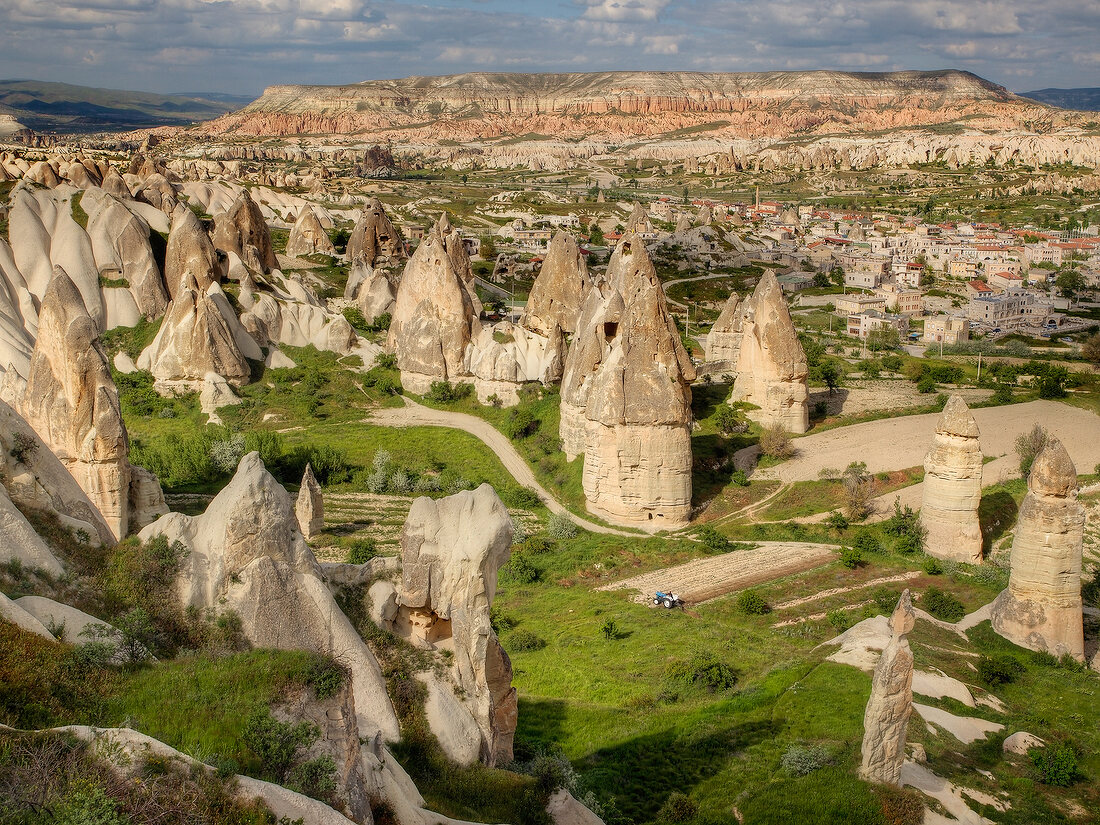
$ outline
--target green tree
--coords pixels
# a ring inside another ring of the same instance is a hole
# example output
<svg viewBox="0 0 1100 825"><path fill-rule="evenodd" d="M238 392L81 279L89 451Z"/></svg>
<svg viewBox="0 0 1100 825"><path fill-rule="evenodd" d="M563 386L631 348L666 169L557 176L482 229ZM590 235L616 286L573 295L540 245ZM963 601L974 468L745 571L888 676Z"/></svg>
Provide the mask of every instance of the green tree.
<svg viewBox="0 0 1100 825"><path fill-rule="evenodd" d="M1058 274L1055 282L1062 297L1073 299L1087 286L1087 282L1083 274L1075 269L1065 269Z"/></svg>

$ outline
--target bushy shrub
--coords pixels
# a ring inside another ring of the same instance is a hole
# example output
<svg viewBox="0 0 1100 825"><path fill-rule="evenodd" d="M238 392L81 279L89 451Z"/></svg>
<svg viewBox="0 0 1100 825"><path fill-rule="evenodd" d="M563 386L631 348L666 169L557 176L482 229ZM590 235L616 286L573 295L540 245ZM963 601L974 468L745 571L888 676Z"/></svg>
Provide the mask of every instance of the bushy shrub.
<svg viewBox="0 0 1100 825"><path fill-rule="evenodd" d="M543 535L536 535L525 539L522 544L522 551L526 553L535 554L544 554L552 551L556 548L556 543L548 537Z"/></svg>
<svg viewBox="0 0 1100 825"><path fill-rule="evenodd" d="M827 612L826 620L836 633L842 633L852 626L853 620L850 612L840 608Z"/></svg>
<svg viewBox="0 0 1100 825"><path fill-rule="evenodd" d="M925 810L924 799L920 793L907 788L899 788L889 785L879 785L874 788L882 808L882 812L887 825L921 825L925 818Z"/></svg>
<svg viewBox="0 0 1100 825"><path fill-rule="evenodd" d="M933 616L943 621L953 623L960 621L965 615L965 609L962 603L952 594L942 591L935 587L929 587L925 593L922 602L924 609Z"/></svg>
<svg viewBox="0 0 1100 825"><path fill-rule="evenodd" d="M708 526L703 526L695 534L707 549L717 552L726 552L732 548L732 542L725 536L712 527Z"/></svg>
<svg viewBox="0 0 1100 825"><path fill-rule="evenodd" d="M920 394L930 394L936 391L936 383L931 375L925 374L927 375L922 376L917 383L917 389Z"/></svg>
<svg viewBox="0 0 1100 825"><path fill-rule="evenodd" d="M509 581L522 585L536 583L541 577L541 571L528 555L521 553L514 553L509 562L503 569L504 577Z"/></svg>
<svg viewBox="0 0 1100 825"><path fill-rule="evenodd" d="M286 782L292 768L298 760L298 751L308 749L320 736L320 731L316 726L306 722L294 724L282 722L274 718L267 708L256 708L246 720L242 732L243 743L260 761L263 773L274 781L281 783Z"/></svg>
<svg viewBox="0 0 1100 825"><path fill-rule="evenodd" d="M1032 748L1028 753L1032 763L1039 773L1040 781L1044 784L1057 787L1067 787L1073 784L1078 778L1078 756L1076 750L1070 742L1056 742L1041 748Z"/></svg>
<svg viewBox="0 0 1100 825"><path fill-rule="evenodd" d="M373 363L373 367L390 370L395 369L397 365L396 355L391 353L381 352L376 355Z"/></svg>
<svg viewBox="0 0 1100 825"><path fill-rule="evenodd" d="M863 557L861 551L855 547L843 546L840 551L840 562L842 566L850 570L854 570L863 563Z"/></svg>
<svg viewBox="0 0 1100 825"><path fill-rule="evenodd" d="M389 487L392 492L399 495L404 495L410 493L413 488L413 481L405 469L398 467L389 479Z"/></svg>
<svg viewBox="0 0 1100 825"><path fill-rule="evenodd" d="M1019 464L1021 476L1026 479L1029 475L1032 464L1047 442L1049 435L1045 428L1039 424L1035 424L1029 433L1018 436L1015 442L1015 450L1019 458Z"/></svg>
<svg viewBox="0 0 1100 825"><path fill-rule="evenodd" d="M577 535L577 527L566 512L558 512L551 515L548 520L546 531L549 536L556 540L565 540L573 538Z"/></svg>
<svg viewBox="0 0 1100 825"><path fill-rule="evenodd" d="M542 649L546 646L546 642L531 631L524 628L520 628L511 632L507 638L509 649L513 651L533 651Z"/></svg>
<svg viewBox="0 0 1100 825"><path fill-rule="evenodd" d="M503 427L504 432L510 439L515 440L525 438L533 432L538 425L530 410L522 406L511 409Z"/></svg>
<svg viewBox="0 0 1100 825"><path fill-rule="evenodd" d="M850 525L848 518L838 511L834 511L828 516L824 522L827 528L831 529L839 533L847 529Z"/></svg>
<svg viewBox="0 0 1100 825"><path fill-rule="evenodd" d="M349 548L347 558L347 563L358 565L367 563L377 555L377 548L375 539L370 537L355 539Z"/></svg>
<svg viewBox="0 0 1100 825"><path fill-rule="evenodd" d="M882 528L884 533L895 538L894 547L899 553L913 553L923 550L924 542L927 532L919 519L919 514L908 505L901 506L900 497L896 497L894 504L894 514L884 522Z"/></svg>
<svg viewBox="0 0 1100 825"><path fill-rule="evenodd" d="M16 431L12 438L12 446L10 450L10 455L20 463L26 463L37 451L38 443L34 437L21 431Z"/></svg>
<svg viewBox="0 0 1100 825"><path fill-rule="evenodd" d="M509 508L530 509L539 505L541 501L535 491L528 487L522 487L510 486L503 489L500 496L503 503Z"/></svg>
<svg viewBox="0 0 1100 825"><path fill-rule="evenodd" d="M730 481L735 485L743 487L749 486L750 481L744 470L738 469L733 471L730 477Z"/></svg>
<svg viewBox="0 0 1100 825"><path fill-rule="evenodd" d="M656 821L660 823L685 823L694 819L698 813L698 804L687 795L678 791L674 791L669 796L657 813Z"/></svg>
<svg viewBox="0 0 1100 825"><path fill-rule="evenodd" d="M234 472L244 454L245 446L245 436L240 433L234 433L225 438L214 441L210 447L210 456L212 465L221 473L230 474Z"/></svg>
<svg viewBox="0 0 1100 825"><path fill-rule="evenodd" d="M857 551L861 554L874 553L880 552L881 548L880 542L873 531L865 529L857 533L853 540L853 549Z"/></svg>
<svg viewBox="0 0 1100 825"><path fill-rule="evenodd" d="M736 605L738 610L742 613L748 615L762 615L770 612L770 607L760 594L754 590L749 589L741 592L736 599Z"/></svg>
<svg viewBox="0 0 1100 825"><path fill-rule="evenodd" d="M997 654L990 656L984 656L979 659L977 666L978 679L985 685L989 687L995 687L1014 682L1018 676L1024 672L1024 666L1013 656L1006 654Z"/></svg>
<svg viewBox="0 0 1100 825"><path fill-rule="evenodd" d="M777 425L762 431L759 444L762 454L775 459L787 459L794 455L795 451L790 433L781 426Z"/></svg>
<svg viewBox="0 0 1100 825"><path fill-rule="evenodd" d="M466 383L452 384L446 381L437 381L432 383L426 396L428 400L438 403L448 403L463 399L471 395L473 389L472 385Z"/></svg>
<svg viewBox="0 0 1100 825"><path fill-rule="evenodd" d="M832 760L831 754L827 748L821 745L799 745L793 744L788 746L780 760L781 768L793 777L800 777L805 776L829 764Z"/></svg>
<svg viewBox="0 0 1100 825"><path fill-rule="evenodd" d="M943 569L938 559L931 556L927 556L922 564L924 572L928 575L935 576L943 574Z"/></svg>
<svg viewBox="0 0 1100 825"><path fill-rule="evenodd" d="M666 675L669 679L704 688L711 693L729 690L736 686L738 679L736 671L729 665L710 652L699 652L687 661L677 661L670 663L666 670Z"/></svg>
<svg viewBox="0 0 1100 825"><path fill-rule="evenodd" d="M892 614L898 603L900 596L898 592L886 587L878 587L872 593L872 597L879 611L887 615Z"/></svg>
<svg viewBox="0 0 1100 825"><path fill-rule="evenodd" d="M749 428L748 422L744 420L738 410L727 404L720 404L714 418L716 428L723 435L728 436L747 432Z"/></svg>
<svg viewBox="0 0 1100 825"><path fill-rule="evenodd" d="M363 379L363 388L372 389L385 395L400 395L403 391L402 387L392 374L391 370L376 366L368 370Z"/></svg>

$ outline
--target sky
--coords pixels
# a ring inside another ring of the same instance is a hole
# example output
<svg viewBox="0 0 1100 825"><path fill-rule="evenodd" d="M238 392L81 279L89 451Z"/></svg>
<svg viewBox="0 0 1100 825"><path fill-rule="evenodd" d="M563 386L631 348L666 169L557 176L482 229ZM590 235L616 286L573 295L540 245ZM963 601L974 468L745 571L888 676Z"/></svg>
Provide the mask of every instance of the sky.
<svg viewBox="0 0 1100 825"><path fill-rule="evenodd" d="M519 72L629 70L752 71L811 69L867 71L955 68L971 71L1015 91L1054 87L1100 86L1100 0L583 0L206 0L0 0L0 78L25 78L156 92L219 92L255 96L267 85L290 83L340 84L372 79L478 71Z"/></svg>

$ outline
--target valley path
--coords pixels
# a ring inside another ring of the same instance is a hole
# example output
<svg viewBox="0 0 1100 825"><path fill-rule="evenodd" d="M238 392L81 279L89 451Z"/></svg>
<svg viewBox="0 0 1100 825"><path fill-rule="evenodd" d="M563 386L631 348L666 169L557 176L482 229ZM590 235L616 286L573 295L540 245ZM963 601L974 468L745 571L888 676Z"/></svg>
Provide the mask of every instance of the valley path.
<svg viewBox="0 0 1100 825"><path fill-rule="evenodd" d="M582 518L569 511L539 484L530 468L509 439L484 420L469 414L437 410L419 404L402 396L405 406L400 408L389 408L377 410L367 419L367 423L393 427L435 426L457 429L467 432L485 443L519 484L532 489L551 512L565 514L577 525L588 531L605 534L636 537L644 534L637 532L629 532L595 523Z"/></svg>

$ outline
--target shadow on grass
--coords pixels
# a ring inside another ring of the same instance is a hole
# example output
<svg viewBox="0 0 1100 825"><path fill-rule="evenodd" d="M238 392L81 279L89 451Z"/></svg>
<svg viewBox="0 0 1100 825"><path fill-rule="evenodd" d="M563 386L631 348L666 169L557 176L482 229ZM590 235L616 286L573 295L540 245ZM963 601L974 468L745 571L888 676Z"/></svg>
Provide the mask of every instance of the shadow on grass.
<svg viewBox="0 0 1100 825"><path fill-rule="evenodd" d="M979 506L979 519L981 527L983 540L983 554L988 555L994 542L1002 537L1016 521L1018 506L1012 494L1005 490L996 490L984 493Z"/></svg>
<svg viewBox="0 0 1100 825"><path fill-rule="evenodd" d="M584 773L586 782L601 799L613 799L624 820L641 823L652 820L670 793L674 790L690 794L692 788L722 771L738 752L775 736L778 731L778 724L770 720L732 724L688 736L669 730L637 738L614 747L599 750L582 760L579 766Z"/></svg>

